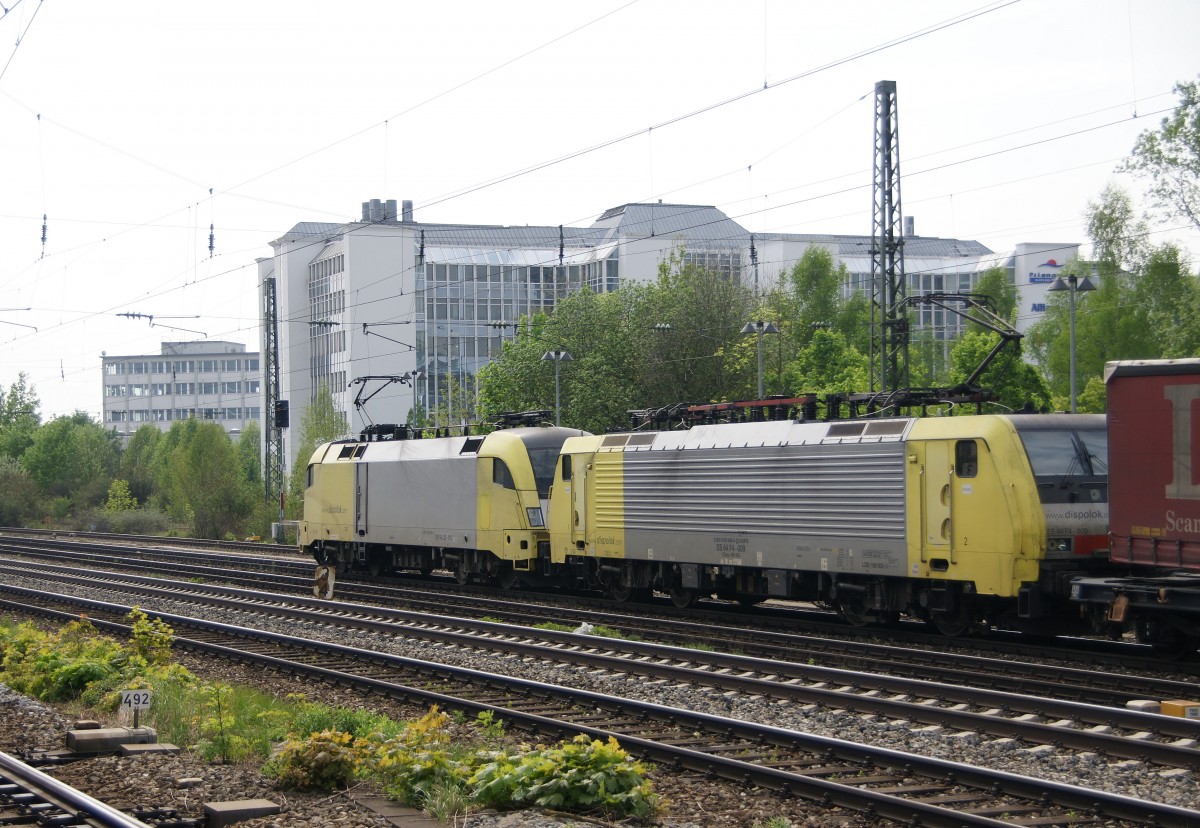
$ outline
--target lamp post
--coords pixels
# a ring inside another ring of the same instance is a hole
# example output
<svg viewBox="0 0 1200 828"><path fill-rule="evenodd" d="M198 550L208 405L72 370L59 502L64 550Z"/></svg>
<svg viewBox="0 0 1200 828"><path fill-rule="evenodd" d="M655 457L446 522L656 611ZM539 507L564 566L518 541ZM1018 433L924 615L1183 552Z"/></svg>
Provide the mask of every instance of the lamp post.
<svg viewBox="0 0 1200 828"><path fill-rule="evenodd" d="M555 368L555 426L560 426L560 366L563 361L572 361L572 357L567 351L559 349L549 351L545 352L542 358L543 361L553 361Z"/></svg>
<svg viewBox="0 0 1200 828"><path fill-rule="evenodd" d="M778 334L780 331L774 323L769 321L757 320L746 324L741 330L742 334L757 333L757 383L758 399L763 399L764 393L763 384L762 341L764 333L769 334Z"/></svg>
<svg viewBox="0 0 1200 828"><path fill-rule="evenodd" d="M407 373L405 376L412 389L413 402L412 403L412 411L410 418L413 425L417 425L417 416L416 412L417 406L417 380L422 379L426 377L426 373L422 370L417 369Z"/></svg>
<svg viewBox="0 0 1200 828"><path fill-rule="evenodd" d="M1076 293L1094 291L1097 287L1086 277L1080 279L1074 274L1070 274L1065 281L1060 274L1046 292L1056 292L1069 291L1069 326L1070 336L1069 349L1070 371L1070 413L1077 413L1076 352L1076 328L1075 323Z"/></svg>

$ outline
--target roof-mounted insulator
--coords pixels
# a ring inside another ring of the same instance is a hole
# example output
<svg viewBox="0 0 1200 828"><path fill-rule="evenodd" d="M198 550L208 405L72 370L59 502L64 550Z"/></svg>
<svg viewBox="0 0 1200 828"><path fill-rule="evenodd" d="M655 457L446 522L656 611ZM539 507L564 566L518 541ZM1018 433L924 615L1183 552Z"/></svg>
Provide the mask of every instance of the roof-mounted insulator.
<svg viewBox="0 0 1200 828"><path fill-rule="evenodd" d="M210 223L209 243L208 247L209 253L209 257L212 258L214 254L215 242L214 225Z"/></svg>
<svg viewBox="0 0 1200 828"><path fill-rule="evenodd" d="M43 222L41 235L42 255L42 259L45 255L45 248L47 240L47 215L43 214Z"/></svg>
<svg viewBox="0 0 1200 828"><path fill-rule="evenodd" d="M563 225L559 225L559 265L562 266L564 259L564 249L565 245L564 240Z"/></svg>

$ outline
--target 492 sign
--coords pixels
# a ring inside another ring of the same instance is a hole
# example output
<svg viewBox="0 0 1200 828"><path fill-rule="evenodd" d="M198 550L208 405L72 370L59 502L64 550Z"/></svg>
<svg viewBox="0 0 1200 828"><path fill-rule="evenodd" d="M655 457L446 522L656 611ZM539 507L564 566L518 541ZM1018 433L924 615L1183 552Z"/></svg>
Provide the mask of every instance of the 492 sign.
<svg viewBox="0 0 1200 828"><path fill-rule="evenodd" d="M123 690L121 693L121 699L120 704L122 709L134 711L149 709L152 695L151 690Z"/></svg>

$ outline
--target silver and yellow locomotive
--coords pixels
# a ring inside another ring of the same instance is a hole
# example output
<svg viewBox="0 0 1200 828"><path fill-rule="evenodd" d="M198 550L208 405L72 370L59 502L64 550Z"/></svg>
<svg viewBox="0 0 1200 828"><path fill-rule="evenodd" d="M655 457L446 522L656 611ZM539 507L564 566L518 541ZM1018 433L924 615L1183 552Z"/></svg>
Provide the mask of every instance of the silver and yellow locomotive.
<svg viewBox="0 0 1200 828"><path fill-rule="evenodd" d="M600 590L622 600L663 592L682 607L709 595L751 604L771 598L827 603L853 624L893 620L906 615L928 620L950 635L992 624L1053 634L1070 623L1069 584L1074 577L1104 571L1107 518L1104 417L1087 415L979 415L975 416L814 421L789 420L699 425L680 431L637 432L597 436L562 428L518 428L485 435L409 440L369 436L319 447L310 462L300 542L320 563L369 572L450 570L460 581L487 580L508 587L522 581Z"/></svg>

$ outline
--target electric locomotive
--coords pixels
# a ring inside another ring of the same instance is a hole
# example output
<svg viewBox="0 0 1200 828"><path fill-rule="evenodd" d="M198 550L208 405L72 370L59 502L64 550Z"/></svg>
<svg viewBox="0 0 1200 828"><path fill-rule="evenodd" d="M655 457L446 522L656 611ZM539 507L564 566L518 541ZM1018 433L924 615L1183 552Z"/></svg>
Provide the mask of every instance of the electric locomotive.
<svg viewBox="0 0 1200 828"><path fill-rule="evenodd" d="M586 432L564 428L519 427L484 434L409 440L405 426L371 426L359 438L326 443L315 450L307 466L304 514L299 529L299 544L322 565L317 578L331 594L333 572L360 571L376 575L397 570L450 570L460 582L485 580L512 587L519 576L536 577L539 548L545 548L548 538L544 519L551 480L563 441Z"/></svg>
<svg viewBox="0 0 1200 828"><path fill-rule="evenodd" d="M802 422L794 420L698 425L687 430L574 437L564 443L549 504L550 557L552 565L623 600L661 590L681 607L710 595L751 604L770 598L828 603L852 624L893 621L903 614L926 619L951 636L991 624L1052 634L1080 621L1068 602L1071 579L1104 570L1107 521L1104 418L1097 415L978 415L974 416Z"/></svg>

